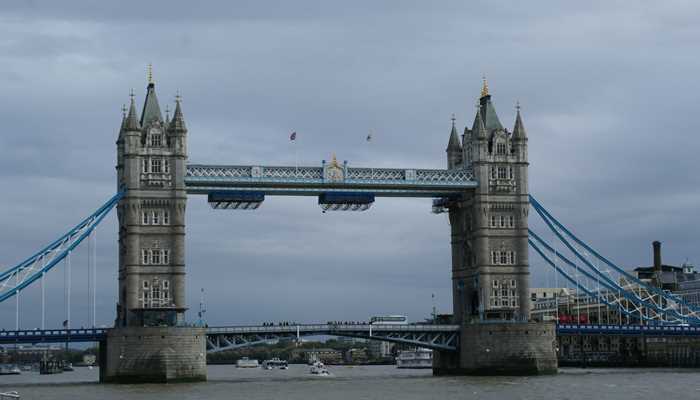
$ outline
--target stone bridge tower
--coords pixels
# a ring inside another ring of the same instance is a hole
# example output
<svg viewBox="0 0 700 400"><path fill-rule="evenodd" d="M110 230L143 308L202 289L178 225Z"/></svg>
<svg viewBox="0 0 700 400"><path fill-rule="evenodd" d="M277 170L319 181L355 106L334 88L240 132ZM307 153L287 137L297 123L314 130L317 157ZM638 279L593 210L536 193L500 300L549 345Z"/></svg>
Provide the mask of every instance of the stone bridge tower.
<svg viewBox="0 0 700 400"><path fill-rule="evenodd" d="M453 122L447 149L447 168L471 168L479 185L473 192L465 193L464 198L452 202L448 210L451 230L453 302L454 322L462 326L459 360L441 354L435 364L437 373L505 373L509 374L534 373L550 373L556 370L556 357L554 353L554 327L529 322L530 306L529 289L528 236L528 140L518 105L514 128L511 133L503 127L496 113L485 79L472 127L465 130L461 141ZM524 347L532 351L523 352Z"/></svg>
<svg viewBox="0 0 700 400"><path fill-rule="evenodd" d="M128 112L124 115L117 143L117 187L126 192L117 207L119 227L119 296L115 326L102 346L103 364L100 372L102 381L138 381L153 382L206 379L204 346L205 338L203 329L185 327L185 224L186 194L184 179L186 172L187 148L187 131L178 95L172 119L163 119L150 72L142 113L138 118L133 93Z"/></svg>

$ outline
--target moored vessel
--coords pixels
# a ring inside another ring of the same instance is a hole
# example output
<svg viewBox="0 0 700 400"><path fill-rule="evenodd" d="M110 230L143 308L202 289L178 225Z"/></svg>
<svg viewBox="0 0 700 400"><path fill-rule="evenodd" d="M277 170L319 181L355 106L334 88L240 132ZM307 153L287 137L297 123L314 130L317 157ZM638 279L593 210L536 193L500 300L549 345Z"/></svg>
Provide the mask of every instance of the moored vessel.
<svg viewBox="0 0 700 400"><path fill-rule="evenodd" d="M401 351L396 359L397 368L408 369L425 369L432 368L433 364L433 355L432 350L419 348L418 349L412 350Z"/></svg>
<svg viewBox="0 0 700 400"><path fill-rule="evenodd" d="M1 365L0 366L0 375L17 375L21 374L21 371L17 365L5 364Z"/></svg>
<svg viewBox="0 0 700 400"><path fill-rule="evenodd" d="M270 370L274 368L283 369L288 369L288 363L286 360L282 360L276 357L272 358L273 359L263 361L262 365L263 369Z"/></svg>
<svg viewBox="0 0 700 400"><path fill-rule="evenodd" d="M244 357L238 360L237 361L236 366L239 368L257 368L259 367L259 363L257 359L249 359L248 357Z"/></svg>

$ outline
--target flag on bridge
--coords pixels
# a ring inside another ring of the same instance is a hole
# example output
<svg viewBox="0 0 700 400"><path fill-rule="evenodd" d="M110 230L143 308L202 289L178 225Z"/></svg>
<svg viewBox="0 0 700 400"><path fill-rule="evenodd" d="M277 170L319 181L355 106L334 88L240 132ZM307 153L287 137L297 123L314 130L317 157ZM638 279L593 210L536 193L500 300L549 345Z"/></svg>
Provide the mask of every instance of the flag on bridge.
<svg viewBox="0 0 700 400"><path fill-rule="evenodd" d="M297 134L296 131L293 131L290 136L290 141L295 141L296 139Z"/></svg>
<svg viewBox="0 0 700 400"><path fill-rule="evenodd" d="M64 320L62 324L64 328L67 328L68 326L68 320Z"/></svg>
<svg viewBox="0 0 700 400"><path fill-rule="evenodd" d="M372 131L370 131L367 136L366 139L367 142L370 142L372 139Z"/></svg>

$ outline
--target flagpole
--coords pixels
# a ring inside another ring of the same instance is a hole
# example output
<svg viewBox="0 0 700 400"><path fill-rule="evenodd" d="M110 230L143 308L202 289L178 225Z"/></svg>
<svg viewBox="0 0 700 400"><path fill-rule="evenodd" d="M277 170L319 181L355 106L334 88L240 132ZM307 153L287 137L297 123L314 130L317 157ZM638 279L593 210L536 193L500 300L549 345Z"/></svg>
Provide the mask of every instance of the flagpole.
<svg viewBox="0 0 700 400"><path fill-rule="evenodd" d="M366 140L368 144L371 143L372 137L372 130L370 130ZM374 176L374 172L373 163L371 167L370 166L371 171L370 180L373 180Z"/></svg>

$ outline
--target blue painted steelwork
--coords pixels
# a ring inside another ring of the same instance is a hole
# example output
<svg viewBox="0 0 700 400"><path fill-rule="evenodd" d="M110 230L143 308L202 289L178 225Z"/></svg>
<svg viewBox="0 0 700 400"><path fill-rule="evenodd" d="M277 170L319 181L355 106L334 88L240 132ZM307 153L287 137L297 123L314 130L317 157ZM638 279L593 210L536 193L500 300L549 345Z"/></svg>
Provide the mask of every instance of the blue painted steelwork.
<svg viewBox="0 0 700 400"><path fill-rule="evenodd" d="M254 345L280 339L307 336L329 335L354 337L408 344L445 351L457 351L459 325L378 325L350 325L309 324L310 325L213 327L207 329L207 352L214 352ZM700 336L700 327L694 326L662 325L631 325L557 324L556 330L558 335L601 335L624 336ZM106 339L107 328L89 328L87 329L61 329L39 330L0 331L0 344L32 344L78 342L96 342Z"/></svg>
<svg viewBox="0 0 700 400"><path fill-rule="evenodd" d="M607 325L585 324L580 325L574 324L558 324L556 328L558 335L602 335L625 336L700 336L700 327L694 326L664 325Z"/></svg>
<svg viewBox="0 0 700 400"><path fill-rule="evenodd" d="M0 331L0 344L11 344L18 343L29 344L52 343L77 342L95 342L103 340L106 336L107 329L101 328L89 328L87 329L65 329L43 330Z"/></svg>
<svg viewBox="0 0 700 400"><path fill-rule="evenodd" d="M91 215L58 239L24 261L0 274L0 302L5 301L40 278L44 274L49 271L67 256L71 252L87 237L91 234L96 227L115 206L124 195L125 191L120 191L111 198Z"/></svg>
<svg viewBox="0 0 700 400"><path fill-rule="evenodd" d="M678 303L691 310L700 311L700 308L694 306L688 303L681 298L673 294L652 286L648 285L632 275L603 256L577 237L548 212L533 196L529 195L529 199L534 208L552 231L555 231L551 224L555 225L576 243L582 247L592 255L613 269L628 280L638 285L648 291ZM560 238L560 240L565 241L565 239L561 238L559 233L555 232ZM580 255L577 251L577 256Z"/></svg>
<svg viewBox="0 0 700 400"><path fill-rule="evenodd" d="M528 242L533 249L552 267L562 276L571 283L578 286L583 292L592 297L598 297L595 292L579 282L556 264L552 259L547 256L533 240L529 237ZM622 313L627 316L635 316L632 312L626 309L619 303L610 303L607 299L601 298L599 300L607 306L621 312ZM554 253L554 249L543 241L540 237L530 230L529 231L529 235L550 251ZM557 258L569 265L573 265L573 263L561 254L557 254ZM632 300L637 300L628 294L623 289L622 295ZM584 275L588 277L592 277L588 272L581 270ZM650 321L651 319L642 315L638 317Z"/></svg>
<svg viewBox="0 0 700 400"><path fill-rule="evenodd" d="M540 237L529 229L529 235L536 240L568 265L582 273L588 278L618 293L623 297L638 306L665 316L666 322L689 323L700 325L700 317L683 301L679 301L678 297L670 295L663 291L645 284L604 258L575 236L559 222L531 196L529 196L534 209L549 228L559 239L594 275L589 274L584 268L580 268L561 254L556 252L554 248L546 244ZM571 244L564 235L569 237L599 259L612 267L626 280L634 283L646 293L654 294L658 300L654 302L652 297L644 299L631 288L626 288L598 269ZM532 247L552 266L551 261L529 240ZM648 318L639 311L639 318L654 321L659 318ZM594 297L601 297L592 294L586 289L586 293ZM690 312L683 314L683 306ZM575 281L576 286L581 286L581 282ZM564 234L554 227L557 226Z"/></svg>
<svg viewBox="0 0 700 400"><path fill-rule="evenodd" d="M462 194L465 189L472 189L478 186L471 169L440 170L436 169L408 169L364 168L337 167L339 171L331 175L323 175L329 165L318 167L239 166L202 165L187 165L185 180L188 193L197 194L207 194L214 191L229 190L241 191L250 190L261 191L268 195L318 196L323 193L336 192L370 192L382 197L442 197Z"/></svg>
<svg viewBox="0 0 700 400"><path fill-rule="evenodd" d="M331 335L362 338L399 343L447 351L456 351L459 338L459 325L347 325L325 324L305 324L290 326L247 326L211 327L206 329L208 353L249 346L283 338L297 338L305 336ZM29 344L75 342L95 342L105 339L108 330L101 328L85 329L25 330L0 332L0 344L24 343Z"/></svg>

